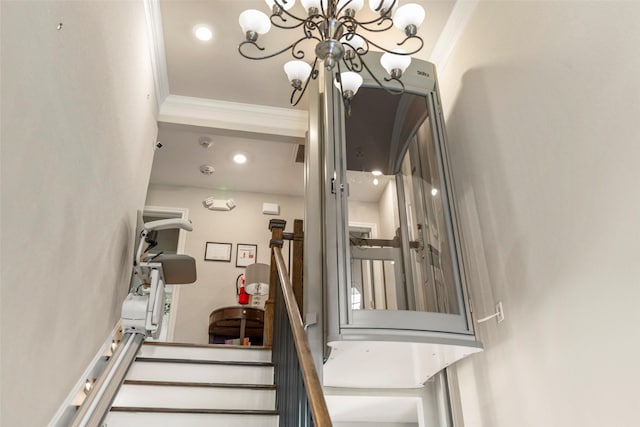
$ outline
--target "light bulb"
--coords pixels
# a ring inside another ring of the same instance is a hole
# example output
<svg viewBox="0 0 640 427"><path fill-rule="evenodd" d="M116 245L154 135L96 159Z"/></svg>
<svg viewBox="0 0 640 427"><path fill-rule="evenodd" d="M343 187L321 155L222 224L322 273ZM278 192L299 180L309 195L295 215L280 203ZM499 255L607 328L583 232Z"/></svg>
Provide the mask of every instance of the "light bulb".
<svg viewBox="0 0 640 427"><path fill-rule="evenodd" d="M411 62L411 55L403 55L399 53L405 53L405 51L396 48L393 52L397 53L384 53L381 57L380 62L383 68L394 78L399 78L406 70L409 66Z"/></svg>
<svg viewBox="0 0 640 427"><path fill-rule="evenodd" d="M381 176L382 174L383 173L379 170L372 170L371 172L373 176Z"/></svg>
<svg viewBox="0 0 640 427"><path fill-rule="evenodd" d="M245 34L251 33L262 34L266 34L270 30L271 26L271 22L268 16L262 12L254 9L249 9L241 13L239 17L239 23L242 29Z"/></svg>
<svg viewBox="0 0 640 427"><path fill-rule="evenodd" d="M379 184L379 180L378 178L374 178L373 181L374 186L377 186Z"/></svg>
<svg viewBox="0 0 640 427"><path fill-rule="evenodd" d="M410 3L397 8L393 15L393 22L396 27L402 30L404 30L407 35L415 35L418 29L423 22L425 17L425 10L419 5L414 3Z"/></svg>
<svg viewBox="0 0 640 427"><path fill-rule="evenodd" d="M342 84L342 86L338 80L334 80L334 84L338 89L342 88L343 96L354 96L363 82L363 79L361 75L355 72L348 71L340 73Z"/></svg>
<svg viewBox="0 0 640 427"><path fill-rule="evenodd" d="M312 68L309 64L303 61L297 60L287 61L284 66L284 70L287 75L287 77L291 84L298 89L302 86L302 82L305 82L308 78L311 72Z"/></svg>

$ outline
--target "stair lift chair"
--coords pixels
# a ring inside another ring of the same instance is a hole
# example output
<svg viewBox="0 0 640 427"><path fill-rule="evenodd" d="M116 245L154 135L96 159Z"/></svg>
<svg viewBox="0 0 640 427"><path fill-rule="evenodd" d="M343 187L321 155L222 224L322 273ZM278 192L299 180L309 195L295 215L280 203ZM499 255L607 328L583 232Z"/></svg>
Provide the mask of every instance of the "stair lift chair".
<svg viewBox="0 0 640 427"><path fill-rule="evenodd" d="M148 256L148 251L157 245L157 232L161 230L180 228L192 232L192 225L189 221L181 219L164 219L146 223L142 231L134 262L134 273L140 282L125 299L122 308L122 316L121 320L123 333L134 333L143 334L147 337L158 338L161 329L164 310L165 284L179 285L192 283L196 281L196 273L195 260L191 256L180 254L174 255L160 254L153 256Z"/></svg>

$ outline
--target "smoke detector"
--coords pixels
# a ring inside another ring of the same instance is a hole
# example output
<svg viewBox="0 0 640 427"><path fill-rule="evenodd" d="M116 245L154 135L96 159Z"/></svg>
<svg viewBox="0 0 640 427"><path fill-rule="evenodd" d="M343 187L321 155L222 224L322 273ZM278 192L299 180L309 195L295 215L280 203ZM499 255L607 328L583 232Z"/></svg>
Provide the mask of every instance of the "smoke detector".
<svg viewBox="0 0 640 427"><path fill-rule="evenodd" d="M213 142L211 138L207 136L201 136L198 141L200 146L204 148L209 148L213 146Z"/></svg>
<svg viewBox="0 0 640 427"><path fill-rule="evenodd" d="M215 170L213 166L209 165L201 165L199 169L200 169L200 172L204 175L211 175L213 174Z"/></svg>

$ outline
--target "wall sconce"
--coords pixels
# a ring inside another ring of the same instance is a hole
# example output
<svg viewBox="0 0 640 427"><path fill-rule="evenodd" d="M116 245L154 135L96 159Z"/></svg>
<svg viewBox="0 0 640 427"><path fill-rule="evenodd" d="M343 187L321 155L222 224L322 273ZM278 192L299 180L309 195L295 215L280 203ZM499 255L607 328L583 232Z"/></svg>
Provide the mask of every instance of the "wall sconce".
<svg viewBox="0 0 640 427"><path fill-rule="evenodd" d="M232 199L225 200L219 199L215 199L213 196L208 198L203 201L203 206L209 210L222 211L229 211L235 208L237 203Z"/></svg>

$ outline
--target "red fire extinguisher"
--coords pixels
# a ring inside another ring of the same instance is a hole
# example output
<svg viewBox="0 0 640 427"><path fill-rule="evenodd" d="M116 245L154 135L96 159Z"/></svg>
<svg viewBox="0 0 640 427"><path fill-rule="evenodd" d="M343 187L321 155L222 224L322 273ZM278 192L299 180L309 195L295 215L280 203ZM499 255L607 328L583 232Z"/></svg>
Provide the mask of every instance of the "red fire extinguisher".
<svg viewBox="0 0 640 427"><path fill-rule="evenodd" d="M237 278L236 283L236 288L238 299L238 303L241 305L245 305L249 304L249 300L250 296L248 293L246 293L244 285L245 285L245 279L244 274L240 274ZM238 283L240 280L240 286Z"/></svg>

